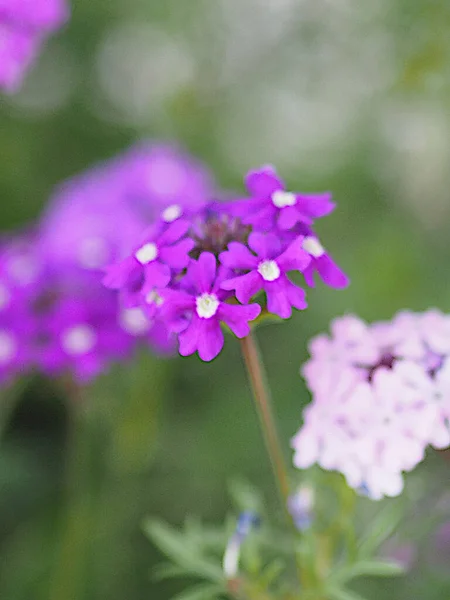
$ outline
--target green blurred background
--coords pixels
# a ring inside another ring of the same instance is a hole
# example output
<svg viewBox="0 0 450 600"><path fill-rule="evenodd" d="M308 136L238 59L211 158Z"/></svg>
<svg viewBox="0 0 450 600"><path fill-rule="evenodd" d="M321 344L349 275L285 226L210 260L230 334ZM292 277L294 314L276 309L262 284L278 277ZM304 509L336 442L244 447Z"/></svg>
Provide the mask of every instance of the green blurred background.
<svg viewBox="0 0 450 600"><path fill-rule="evenodd" d="M178 140L213 169L222 187L241 190L244 171L261 163L274 163L292 189L332 190L339 209L318 225L323 241L353 280L349 290L335 291L321 286L308 292L310 307L287 323L263 328L258 333L267 366L285 446L298 427L308 395L297 371L306 357L306 341L341 313L354 312L368 319L388 318L400 308L450 310L449 264L450 184L450 3L440 0L381 0L372 3L342 0L74 0L72 21L59 36L51 40L18 96L0 98L0 224L4 231L20 227L39 216L55 183L117 153L141 137ZM262 487L273 498L270 472L236 342L230 339L221 357L207 366L195 358L162 360L143 353L133 365L117 366L74 402L63 396L50 382L28 381L18 390L3 392L0 468L0 598L7 600L168 600L184 583L152 583L151 568L162 558L140 531L145 515L157 515L177 525L191 512L209 521L221 521L230 510L227 484L236 474ZM420 564L405 581L383 582L371 591L380 597L449 600L448 567L436 567L426 543L420 543ZM450 479L448 467L431 456L427 472L421 467L414 486L442 482L440 494Z"/></svg>

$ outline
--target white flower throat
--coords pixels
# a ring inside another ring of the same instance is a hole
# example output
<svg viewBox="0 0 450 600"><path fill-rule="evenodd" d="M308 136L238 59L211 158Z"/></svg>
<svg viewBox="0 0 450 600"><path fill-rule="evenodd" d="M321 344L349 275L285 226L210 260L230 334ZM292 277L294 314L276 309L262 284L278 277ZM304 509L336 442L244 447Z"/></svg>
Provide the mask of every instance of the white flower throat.
<svg viewBox="0 0 450 600"><path fill-rule="evenodd" d="M80 324L63 331L61 343L63 348L67 354L75 356L86 354L92 350L97 340L96 334L92 327L86 324Z"/></svg>
<svg viewBox="0 0 450 600"><path fill-rule="evenodd" d="M276 208L282 208L295 205L297 201L296 195L292 193L281 190L276 190L278 191L273 192L272 197L271 195L272 202Z"/></svg>
<svg viewBox="0 0 450 600"><path fill-rule="evenodd" d="M204 293L196 298L196 309L197 313L200 318L208 319L213 317L217 312L220 303L216 295L212 294Z"/></svg>
<svg viewBox="0 0 450 600"><path fill-rule="evenodd" d="M136 251L135 256L138 261L143 265L147 264L153 261L157 258L158 254L158 249L156 244L149 242L144 245Z"/></svg>
<svg viewBox="0 0 450 600"><path fill-rule="evenodd" d="M180 205L176 204L174 204L169 206L164 210L162 214L162 218L166 223L170 223L176 220L180 217L182 213L182 209Z"/></svg>
<svg viewBox="0 0 450 600"><path fill-rule="evenodd" d="M280 269L276 261L272 260L265 260L260 262L257 269L259 273L265 281L274 281L279 278L280 274Z"/></svg>
<svg viewBox="0 0 450 600"><path fill-rule="evenodd" d="M303 241L302 245L303 249L315 258L318 258L324 254L325 250L318 240L317 238L311 237L306 237Z"/></svg>

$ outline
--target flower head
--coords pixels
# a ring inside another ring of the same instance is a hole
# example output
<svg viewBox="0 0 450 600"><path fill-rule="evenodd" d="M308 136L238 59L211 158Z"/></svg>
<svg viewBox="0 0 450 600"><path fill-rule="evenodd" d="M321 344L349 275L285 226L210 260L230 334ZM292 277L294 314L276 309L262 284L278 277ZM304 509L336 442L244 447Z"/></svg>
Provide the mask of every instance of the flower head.
<svg viewBox="0 0 450 600"><path fill-rule="evenodd" d="M178 337L180 353L185 356L197 352L202 360L210 361L222 350L224 340L221 323L238 337L245 337L250 331L248 323L254 320L262 310L261 304L248 304L262 290L265 294L264 311L289 319L293 308L303 309L307 306L304 290L289 279L289 273L306 274L313 259L311 244L305 246L305 236L298 232L297 220L292 230L274 228L268 233L259 218L254 221L255 205L252 199L225 202L213 201L182 209L175 205L168 206L161 212L157 223L127 257L108 267L104 281L106 286L119 290L123 303L127 306L140 306L150 318L162 323ZM309 214L307 222L311 222L313 217L325 214L325 205L313 209L303 196L299 196L297 209ZM249 176L259 193L274 175L272 171L268 174L262 170Z"/></svg>
<svg viewBox="0 0 450 600"><path fill-rule="evenodd" d="M446 356L450 340L449 318L434 309L423 314L401 313L389 323L366 324L358 318L350 316L335 320L332 325L332 337L320 336L311 341L310 350L313 358L303 367L303 374L313 394L313 402L305 409L304 424L293 441L295 466L305 468L316 462L324 468L343 472L350 486L361 490L374 499L398 495L403 488L402 472L412 470L423 458L428 444L440 449L450 445L450 431L448 425L450 410L450 365Z"/></svg>

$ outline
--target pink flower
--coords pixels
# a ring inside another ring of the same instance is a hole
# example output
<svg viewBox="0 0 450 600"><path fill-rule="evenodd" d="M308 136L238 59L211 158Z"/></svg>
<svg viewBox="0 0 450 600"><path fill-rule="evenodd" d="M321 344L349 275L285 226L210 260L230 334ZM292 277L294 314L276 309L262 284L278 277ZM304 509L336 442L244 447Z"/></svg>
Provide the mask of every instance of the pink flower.
<svg viewBox="0 0 450 600"><path fill-rule="evenodd" d="M450 329L447 316L437 311L429 311L423 314L401 313L391 322L368 325L356 317L348 316L332 322L332 337L320 336L314 339L310 346L312 358L303 368L305 379L313 394L313 402L305 409L304 424L293 441L295 466L305 469L316 462L324 468L342 472L352 487L363 490L373 499L397 495L403 490L402 472L412 470L423 458L428 444L440 449L450 445L450 433L448 422L450 411L450 360L444 355L450 348Z"/></svg>

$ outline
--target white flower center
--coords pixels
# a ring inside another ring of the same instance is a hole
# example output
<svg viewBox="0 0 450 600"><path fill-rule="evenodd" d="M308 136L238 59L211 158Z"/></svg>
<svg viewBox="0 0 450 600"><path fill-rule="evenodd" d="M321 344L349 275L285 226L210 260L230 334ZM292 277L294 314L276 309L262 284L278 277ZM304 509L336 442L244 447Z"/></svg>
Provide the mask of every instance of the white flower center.
<svg viewBox="0 0 450 600"><path fill-rule="evenodd" d="M276 190L271 197L273 205L278 208L283 208L289 206L294 206L297 201L295 194L281 190Z"/></svg>
<svg viewBox="0 0 450 600"><path fill-rule="evenodd" d="M0 310L2 310L7 307L10 301L11 297L11 295L8 289L4 284L0 283Z"/></svg>
<svg viewBox="0 0 450 600"><path fill-rule="evenodd" d="M62 335L62 340L61 340L63 349L67 352L67 354L76 356L85 354L92 350L96 342L97 338L96 334L92 327L86 324L78 324L64 331Z"/></svg>
<svg viewBox="0 0 450 600"><path fill-rule="evenodd" d="M123 329L132 335L136 335L136 336L145 334L149 330L151 323L149 319L146 316L140 308L136 307L137 308L126 309L122 311L120 320L122 325Z"/></svg>
<svg viewBox="0 0 450 600"><path fill-rule="evenodd" d="M216 313L218 309L220 303L216 295L212 294L205 293L196 298L196 310L199 317L207 319L212 318Z"/></svg>
<svg viewBox="0 0 450 600"><path fill-rule="evenodd" d="M318 258L324 254L325 250L318 240L317 238L311 237L306 237L302 244L303 249L311 255L316 258Z"/></svg>
<svg viewBox="0 0 450 600"><path fill-rule="evenodd" d="M108 250L105 242L106 241L99 237L89 237L81 240L78 250L78 258L81 265L82 266L88 269L96 269L105 265L108 260Z"/></svg>
<svg viewBox="0 0 450 600"><path fill-rule="evenodd" d="M260 262L257 269L259 273L265 281L273 281L279 278L280 274L280 269L276 261L272 260L265 260Z"/></svg>
<svg viewBox="0 0 450 600"><path fill-rule="evenodd" d="M145 298L145 301L149 304L154 304L158 307L162 305L164 301L162 297L154 290L153 290L147 294Z"/></svg>
<svg viewBox="0 0 450 600"><path fill-rule="evenodd" d="M162 218L165 222L170 223L178 219L182 214L182 208L179 204L175 204L167 207L162 213Z"/></svg>
<svg viewBox="0 0 450 600"><path fill-rule="evenodd" d="M0 364L5 364L11 361L11 360L15 355L17 351L17 345L16 341L12 335L4 330L0 330Z"/></svg>
<svg viewBox="0 0 450 600"><path fill-rule="evenodd" d="M158 250L157 246L153 243L147 243L135 252L135 256L138 261L143 265L147 264L153 261L157 258L158 254Z"/></svg>

